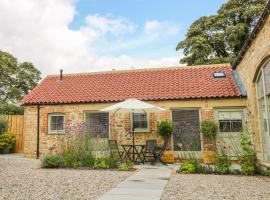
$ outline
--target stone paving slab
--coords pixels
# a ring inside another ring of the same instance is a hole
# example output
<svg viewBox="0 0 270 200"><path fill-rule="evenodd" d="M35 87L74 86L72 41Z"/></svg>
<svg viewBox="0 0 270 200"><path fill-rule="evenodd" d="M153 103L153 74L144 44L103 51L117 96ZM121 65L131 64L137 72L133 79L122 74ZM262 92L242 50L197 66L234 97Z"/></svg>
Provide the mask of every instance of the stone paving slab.
<svg viewBox="0 0 270 200"><path fill-rule="evenodd" d="M120 183L114 188L98 199L99 200L156 200L160 200L163 192L168 181L171 175L171 168L167 166L143 166L141 170L135 173L128 178L124 181Z"/></svg>

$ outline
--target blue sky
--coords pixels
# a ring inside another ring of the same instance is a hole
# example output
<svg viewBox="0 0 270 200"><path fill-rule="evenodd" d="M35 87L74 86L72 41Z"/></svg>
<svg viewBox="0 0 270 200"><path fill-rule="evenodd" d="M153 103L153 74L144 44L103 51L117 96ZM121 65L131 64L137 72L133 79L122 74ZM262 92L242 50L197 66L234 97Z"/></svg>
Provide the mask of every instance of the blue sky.
<svg viewBox="0 0 270 200"><path fill-rule="evenodd" d="M116 42L112 40L121 40L125 41L130 39L143 32L144 22L153 20L171 22L176 26L178 25L179 29L179 33L172 36L164 37L142 46L139 45L135 47L118 50L104 51L106 49L106 45L110 46L111 45L103 41L100 42L100 55L104 55L108 54L113 55L120 55L124 53L129 55L154 58L158 56L169 56L176 55L175 48L177 43L184 38L188 28L192 23L195 20L201 16L214 14L222 4L227 0L157 0L86 0L81 0L76 3L76 9L77 13L73 21L70 25L70 28L75 30L84 25L86 16L96 14L103 16L107 16L122 17L134 23L138 26L135 33L126 35L125 34L118 37L112 37L108 36L107 40L111 43Z"/></svg>
<svg viewBox="0 0 270 200"><path fill-rule="evenodd" d="M0 23L2 26L0 33L0 49L10 52L21 61L31 61L45 75L55 73L61 68L66 72L104 71L102 70L174 66L179 66L179 60L182 55L181 51L176 53L175 48L178 42L184 38L188 28L192 22L200 17L215 14L218 9L227 0L105 0L29 0L25 1L17 0L0 0Z"/></svg>

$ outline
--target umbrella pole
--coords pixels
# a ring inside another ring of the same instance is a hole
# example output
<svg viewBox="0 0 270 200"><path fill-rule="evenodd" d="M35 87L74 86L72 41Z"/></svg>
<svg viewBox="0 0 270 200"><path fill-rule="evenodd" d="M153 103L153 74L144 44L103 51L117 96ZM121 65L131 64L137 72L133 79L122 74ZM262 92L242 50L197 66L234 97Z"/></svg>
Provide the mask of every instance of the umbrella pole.
<svg viewBox="0 0 270 200"><path fill-rule="evenodd" d="M135 146L134 147L135 143L135 138L134 125L134 112L132 112L132 130L133 134L132 132L133 136L133 163L135 160L135 154L134 150Z"/></svg>

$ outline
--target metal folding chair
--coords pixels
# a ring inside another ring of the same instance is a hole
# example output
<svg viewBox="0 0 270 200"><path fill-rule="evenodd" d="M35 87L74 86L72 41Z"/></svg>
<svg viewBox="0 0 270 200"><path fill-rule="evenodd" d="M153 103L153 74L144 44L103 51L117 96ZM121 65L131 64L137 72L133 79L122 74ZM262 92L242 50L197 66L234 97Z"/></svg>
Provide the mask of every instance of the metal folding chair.
<svg viewBox="0 0 270 200"><path fill-rule="evenodd" d="M118 145L117 140L109 140L109 145L110 153L112 157L115 157L116 154L121 161L122 159L123 154L124 156L124 151L120 151Z"/></svg>
<svg viewBox="0 0 270 200"><path fill-rule="evenodd" d="M157 141L155 140L146 140L146 144L144 152L143 151L144 162L149 161L151 161L152 164L157 158L156 159L156 155Z"/></svg>

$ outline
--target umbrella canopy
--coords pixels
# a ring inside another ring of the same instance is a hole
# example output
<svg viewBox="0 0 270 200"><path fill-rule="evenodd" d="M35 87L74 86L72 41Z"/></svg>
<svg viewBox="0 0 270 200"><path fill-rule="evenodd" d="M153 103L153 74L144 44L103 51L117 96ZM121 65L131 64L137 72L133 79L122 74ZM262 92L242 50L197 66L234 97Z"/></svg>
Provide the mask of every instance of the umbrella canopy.
<svg viewBox="0 0 270 200"><path fill-rule="evenodd" d="M157 112L166 110L162 108L151 104L146 103L142 101L135 99L128 99L124 101L113 105L106 108L100 110L100 111L107 112L139 112L137 113L144 112Z"/></svg>
<svg viewBox="0 0 270 200"><path fill-rule="evenodd" d="M133 123L134 125L134 113L151 112L155 112L164 111L165 109L159 107L154 105L152 105L136 99L128 99L124 101L113 105L106 108L100 110L100 111L107 112L130 112L132 113L132 117ZM133 140L132 139L133 146L132 151L133 149L133 158L132 160L134 163L135 159L135 137L134 126L132 126Z"/></svg>

